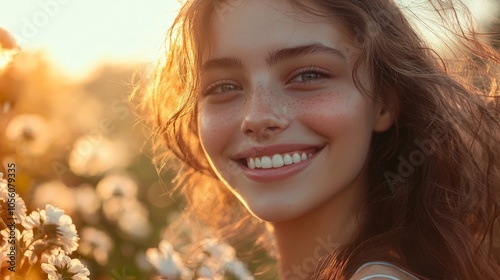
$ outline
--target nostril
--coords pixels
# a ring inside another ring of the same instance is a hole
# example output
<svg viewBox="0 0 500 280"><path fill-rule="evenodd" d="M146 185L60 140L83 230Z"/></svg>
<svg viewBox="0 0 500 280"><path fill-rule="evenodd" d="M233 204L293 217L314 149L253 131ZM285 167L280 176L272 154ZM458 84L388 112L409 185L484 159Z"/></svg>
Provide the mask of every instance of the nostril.
<svg viewBox="0 0 500 280"><path fill-rule="evenodd" d="M256 140L265 141L269 141L271 140L288 126L290 121L289 119L279 119L279 117L273 114L265 117L253 118L247 116L244 120L242 124L241 128L244 134L248 137L253 138Z"/></svg>
<svg viewBox="0 0 500 280"><path fill-rule="evenodd" d="M247 129L243 132L247 135L253 135L254 133L255 132L251 129Z"/></svg>
<svg viewBox="0 0 500 280"><path fill-rule="evenodd" d="M268 142L272 140L273 139L273 135L275 135L274 130L268 129L266 129L260 133L259 138L263 141Z"/></svg>

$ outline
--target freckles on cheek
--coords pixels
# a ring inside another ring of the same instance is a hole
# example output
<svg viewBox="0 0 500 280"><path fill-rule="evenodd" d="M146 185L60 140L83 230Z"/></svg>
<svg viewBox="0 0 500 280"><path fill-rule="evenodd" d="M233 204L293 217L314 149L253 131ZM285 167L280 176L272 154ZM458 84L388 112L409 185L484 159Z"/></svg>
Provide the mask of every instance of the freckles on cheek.
<svg viewBox="0 0 500 280"><path fill-rule="evenodd" d="M317 129L322 132L334 129L349 129L357 115L358 108L353 104L349 98L343 98L342 93L336 92L331 92L302 100L295 109L297 113L297 117L300 118L300 121L306 123L309 127Z"/></svg>
<svg viewBox="0 0 500 280"><path fill-rule="evenodd" d="M235 117L231 110L222 110L215 108L206 108L199 109L198 114L198 124L199 132L203 145L207 144L209 141L213 141L219 138L223 135L232 134L235 126Z"/></svg>

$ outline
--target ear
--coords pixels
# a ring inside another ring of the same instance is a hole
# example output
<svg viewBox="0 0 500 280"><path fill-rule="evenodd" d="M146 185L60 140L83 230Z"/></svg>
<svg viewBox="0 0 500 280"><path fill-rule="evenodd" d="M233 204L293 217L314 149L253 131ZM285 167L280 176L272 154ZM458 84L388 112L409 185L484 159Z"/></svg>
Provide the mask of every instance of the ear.
<svg viewBox="0 0 500 280"><path fill-rule="evenodd" d="M391 128L394 123L396 119L395 113L394 106L388 106L388 105L380 99L376 101L375 108L375 119L374 126L373 128L374 132L383 132Z"/></svg>

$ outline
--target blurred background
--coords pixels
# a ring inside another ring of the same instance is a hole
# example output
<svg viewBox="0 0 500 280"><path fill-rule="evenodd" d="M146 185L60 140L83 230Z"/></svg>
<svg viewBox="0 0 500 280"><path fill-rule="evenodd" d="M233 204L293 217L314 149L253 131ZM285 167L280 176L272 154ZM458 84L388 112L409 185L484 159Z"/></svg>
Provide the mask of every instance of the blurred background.
<svg viewBox="0 0 500 280"><path fill-rule="evenodd" d="M168 195L167 187L172 175L167 173L160 178L151 162L144 130L139 124L132 107L128 102L128 97L137 80L149 73L162 46L164 34L181 5L177 1L153 0L136 1L132 0L81 1L65 0L38 0L34 1L0 1L0 26L10 34L0 31L0 172L7 174L6 164L16 162L17 193L25 200L29 213L49 203L61 208L71 216L80 236L79 249L72 255L86 264L91 272L90 279L147 279L154 270L145 258L147 248L158 246L165 226L183 209L182 202ZM46 274L39 272L40 279L46 279ZM32 273L30 277L35 278L37 273Z"/></svg>
<svg viewBox="0 0 500 280"><path fill-rule="evenodd" d="M0 172L6 173L6 164L16 162L17 191L26 202L28 213L49 203L61 208L72 217L81 238L79 249L74 255L85 263L91 271L91 279L146 279L154 271L144 255L148 247L156 247L163 236L164 228L184 209L182 198L170 195L169 183L174 174L164 173L159 176L152 165L145 133L127 100L138 79L147 76L160 52L164 35L180 6L176 0L85 0L35 0L31 1L0 1L0 27L11 33L0 32ZM482 0L470 3L484 30L499 30L498 22L491 21L493 14L500 15L498 2ZM402 4L409 5L416 1L405 0Z"/></svg>

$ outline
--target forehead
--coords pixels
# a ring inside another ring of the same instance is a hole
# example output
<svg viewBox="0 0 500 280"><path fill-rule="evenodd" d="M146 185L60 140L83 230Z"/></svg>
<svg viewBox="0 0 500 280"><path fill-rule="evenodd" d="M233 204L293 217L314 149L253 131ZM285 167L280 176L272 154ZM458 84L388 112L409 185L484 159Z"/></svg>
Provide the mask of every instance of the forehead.
<svg viewBox="0 0 500 280"><path fill-rule="evenodd" d="M240 0L232 1L216 6L209 29L208 38L208 48L204 48L204 58L238 54L255 53L261 50L271 51L279 48L317 43L343 50L352 45L341 32L342 26L330 17L316 15L293 6L287 0Z"/></svg>

